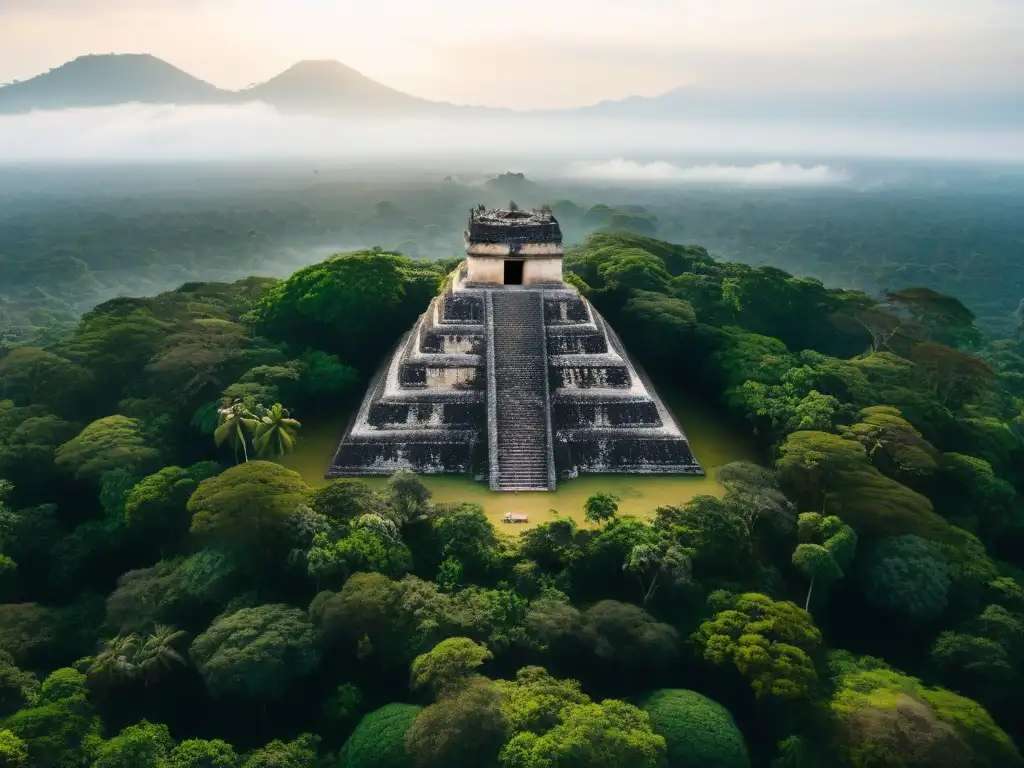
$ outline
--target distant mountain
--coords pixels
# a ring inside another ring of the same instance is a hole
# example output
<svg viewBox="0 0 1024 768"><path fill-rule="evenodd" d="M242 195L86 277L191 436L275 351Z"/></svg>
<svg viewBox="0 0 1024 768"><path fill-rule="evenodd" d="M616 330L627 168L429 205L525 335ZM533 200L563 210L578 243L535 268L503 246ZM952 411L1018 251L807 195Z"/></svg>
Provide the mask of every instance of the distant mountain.
<svg viewBox="0 0 1024 768"><path fill-rule="evenodd" d="M55 69L25 81L0 87L0 114L82 107L106 106L136 102L155 104L200 104L260 101L289 112L422 116L465 113L502 114L508 110L461 106L418 98L383 85L337 61L303 61L268 81L242 91L223 90L196 78L151 55L112 54L82 56Z"/></svg>
<svg viewBox="0 0 1024 768"><path fill-rule="evenodd" d="M701 121L745 121L905 125L911 127L967 125L1018 128L1024 121L1024 91L1012 94L996 92L946 93L829 92L825 93L764 91L686 86L652 97L631 96L620 100L609 100L577 109L545 111L546 115L620 119L677 119Z"/></svg>
<svg viewBox="0 0 1024 768"><path fill-rule="evenodd" d="M542 192L536 183L527 179L523 173L510 171L488 179L481 187L489 199L496 195L503 196L506 200L515 199L520 205L533 205L539 203Z"/></svg>
<svg viewBox="0 0 1024 768"><path fill-rule="evenodd" d="M247 101L261 101L284 111L385 114L419 114L448 112L459 109L456 105L431 101L410 95L381 84L337 61L303 61L268 81L238 93L237 97Z"/></svg>
<svg viewBox="0 0 1024 768"><path fill-rule="evenodd" d="M337 61L304 61L262 84L237 92L220 89L150 55L85 55L30 80L0 87L0 114L64 108L104 106L138 102L154 104L191 104L264 102L282 111L370 116L550 117L606 119L871 124L942 128L976 126L1018 129L1024 122L1023 92L950 94L863 92L793 93L687 86L653 97L632 96L579 108L525 112L474 106L462 106L419 98L379 83Z"/></svg>
<svg viewBox="0 0 1024 768"><path fill-rule="evenodd" d="M149 54L111 54L83 56L28 80L0 87L0 113L14 113L82 107L109 106L135 102L159 104L170 103L213 103L231 98L232 94L196 78Z"/></svg>

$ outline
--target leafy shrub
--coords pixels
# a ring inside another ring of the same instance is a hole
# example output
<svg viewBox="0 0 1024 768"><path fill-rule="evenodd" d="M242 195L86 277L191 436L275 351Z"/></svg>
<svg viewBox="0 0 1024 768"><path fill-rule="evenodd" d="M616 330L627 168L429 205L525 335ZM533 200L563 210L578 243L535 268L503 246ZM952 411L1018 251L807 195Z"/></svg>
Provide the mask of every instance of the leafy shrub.
<svg viewBox="0 0 1024 768"><path fill-rule="evenodd" d="M660 689L644 695L638 703L649 714L654 730L666 739L669 768L749 768L750 760L744 739L728 710L716 702L696 692L682 689Z"/></svg>
<svg viewBox="0 0 1024 768"><path fill-rule="evenodd" d="M405 752L404 735L423 707L401 703L391 703L364 716L339 752L338 768L409 768L414 764Z"/></svg>

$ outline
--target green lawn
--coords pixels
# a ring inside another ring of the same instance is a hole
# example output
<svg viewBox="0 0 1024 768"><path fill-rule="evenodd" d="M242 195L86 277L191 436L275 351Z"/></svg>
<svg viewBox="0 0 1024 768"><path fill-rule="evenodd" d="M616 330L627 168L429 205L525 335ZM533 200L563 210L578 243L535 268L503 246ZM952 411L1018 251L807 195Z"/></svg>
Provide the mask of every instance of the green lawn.
<svg viewBox="0 0 1024 768"><path fill-rule="evenodd" d="M697 459L709 474L705 477L662 475L586 475L574 480L560 481L554 493L498 493L489 491L486 484L463 476L423 476L422 480L432 491L434 500L474 502L480 504L494 524L500 522L506 512L526 513L530 519L529 523L500 528L517 531L554 518L556 509L561 516L570 516L582 525L584 500L597 491L611 492L620 497L620 513L648 517L660 506L680 504L698 494L719 494L722 488L715 480L718 467L739 459L758 460L750 436L725 423L717 410L681 393L668 390L662 392L666 405L671 408L687 433ZM348 412L315 422L304 422L297 451L281 460L282 464L299 472L310 486L325 484L324 473L349 416ZM364 478L370 486L386 483L386 478Z"/></svg>

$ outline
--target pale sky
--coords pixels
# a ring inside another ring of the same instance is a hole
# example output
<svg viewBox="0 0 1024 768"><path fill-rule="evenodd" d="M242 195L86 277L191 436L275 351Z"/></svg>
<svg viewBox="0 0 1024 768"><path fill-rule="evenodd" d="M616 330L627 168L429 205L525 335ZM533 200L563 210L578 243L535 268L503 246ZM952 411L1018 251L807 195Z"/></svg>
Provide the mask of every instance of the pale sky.
<svg viewBox="0 0 1024 768"><path fill-rule="evenodd" d="M519 108L576 106L635 94L652 95L693 82L742 88L814 90L867 89L950 91L981 90L1024 94L1024 0L513 0L499 3L482 0L0 0L0 82L28 78L84 53L150 53L216 85L233 89L267 79L302 59L336 59L389 86L429 99Z"/></svg>

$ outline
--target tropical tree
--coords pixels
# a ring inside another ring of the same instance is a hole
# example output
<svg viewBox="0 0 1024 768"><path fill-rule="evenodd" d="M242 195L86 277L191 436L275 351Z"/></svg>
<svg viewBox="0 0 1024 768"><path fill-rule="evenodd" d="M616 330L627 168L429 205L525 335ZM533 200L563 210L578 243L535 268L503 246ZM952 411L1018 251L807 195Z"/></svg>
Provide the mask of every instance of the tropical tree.
<svg viewBox="0 0 1024 768"><path fill-rule="evenodd" d="M187 660L175 647L187 634L167 625L156 625L151 632L140 637L133 633L117 636L108 641L92 661L88 669L89 676L114 684L124 681L141 680L148 700L149 684L158 680L168 670L176 666L186 666Z"/></svg>
<svg viewBox="0 0 1024 768"><path fill-rule="evenodd" d="M192 515L190 530L192 534L216 548L224 550L271 553L286 545L288 524L297 507L305 500L308 490L300 475L275 463L264 461L253 461L229 469L219 475L203 480L187 502L187 509Z"/></svg>
<svg viewBox="0 0 1024 768"><path fill-rule="evenodd" d="M502 710L502 693L493 681L483 677L474 677L450 696L446 696L419 712L404 734L406 752L411 756L417 768L444 768L455 765L480 766L494 765L500 749L509 737L508 722Z"/></svg>
<svg viewBox="0 0 1024 768"><path fill-rule="evenodd" d="M475 674L475 670L494 656L487 647L464 637L453 637L442 641L429 651L416 657L411 666L411 685L413 689L428 688L438 695L449 695L461 687Z"/></svg>
<svg viewBox="0 0 1024 768"><path fill-rule="evenodd" d="M585 518L587 522L603 523L613 518L617 514L619 498L615 495L603 492L598 492L588 498L584 504Z"/></svg>
<svg viewBox="0 0 1024 768"><path fill-rule="evenodd" d="M54 454L54 463L58 468L73 474L76 479L98 481L105 472L117 469L135 470L152 465L159 457L160 451L150 444L141 421L121 415L113 415L96 420L88 425L74 438L58 447Z"/></svg>
<svg viewBox="0 0 1024 768"><path fill-rule="evenodd" d="M137 673L136 662L139 646L139 637L133 633L118 635L106 642L101 650L93 659L88 669L89 676L107 683L114 683L134 678Z"/></svg>
<svg viewBox="0 0 1024 768"><path fill-rule="evenodd" d="M751 762L743 735L727 709L713 700L691 690L677 689L659 689L643 695L637 703L649 714L653 731L666 739L668 766L685 766L689 768L750 768Z"/></svg>
<svg viewBox="0 0 1024 768"><path fill-rule="evenodd" d="M297 430L302 427L298 421L290 418L289 411L279 403L275 403L271 408L262 410L259 415L259 421L255 429L254 446L260 456L275 456L287 454L294 449L297 438Z"/></svg>
<svg viewBox="0 0 1024 768"><path fill-rule="evenodd" d="M402 521L410 521L423 511L430 499L430 492L415 473L405 470L399 470L388 480L388 488L393 502L398 509Z"/></svg>
<svg viewBox="0 0 1024 768"><path fill-rule="evenodd" d="M415 763L406 753L404 743L405 734L417 716L422 710L420 706L402 703L391 703L364 716L346 741L339 754L339 765L345 768L408 768Z"/></svg>
<svg viewBox="0 0 1024 768"><path fill-rule="evenodd" d="M86 675L73 668L65 667L53 671L39 686L39 701L55 702L76 697L86 697L88 693L88 681Z"/></svg>
<svg viewBox="0 0 1024 768"><path fill-rule="evenodd" d="M168 466L136 482L125 495L123 501L123 515L125 527L143 541L162 552L175 551L188 530L191 519L186 505L190 496L194 493L200 482L219 473L223 467L213 462L201 462L187 468Z"/></svg>
<svg viewBox="0 0 1024 768"><path fill-rule="evenodd" d="M636 706L614 699L607 699L600 703L570 704L561 711L558 724L543 734L528 732L516 734L503 748L500 754L500 765L504 768L544 768L548 766L578 766L582 768L597 768L601 766L630 766L634 768L657 768L666 764L666 740L652 730L650 717Z"/></svg>
<svg viewBox="0 0 1024 768"><path fill-rule="evenodd" d="M39 689L39 683L34 674L19 669L10 655L5 651L0 651L0 717L7 717L38 697Z"/></svg>
<svg viewBox="0 0 1024 768"><path fill-rule="evenodd" d="M162 724L153 724L144 720L137 724L126 728L116 736L97 745L93 768L165 768L173 742L167 726Z"/></svg>
<svg viewBox="0 0 1024 768"><path fill-rule="evenodd" d="M189 739L180 743L171 750L168 762L168 768L236 768L239 763L238 757L230 744L218 739L211 740Z"/></svg>
<svg viewBox="0 0 1024 768"><path fill-rule="evenodd" d="M215 444L219 446L226 442L230 444L234 452L236 461L239 447L242 449L245 461L248 462L247 440L261 422L242 401L237 400L228 405L218 409L218 425L214 433Z"/></svg>
<svg viewBox="0 0 1024 768"><path fill-rule="evenodd" d="M193 641L189 653L213 698L229 696L247 696L264 703L283 695L295 680L312 671L320 661L314 630L306 617L305 611L282 604L269 604L223 613Z"/></svg>
<svg viewBox="0 0 1024 768"><path fill-rule="evenodd" d="M138 647L135 663L147 692L150 681L158 681L165 672L177 666L183 666L187 664L185 657L174 646L185 638L187 633L166 625L156 625L150 634L146 635Z"/></svg>
<svg viewBox="0 0 1024 768"><path fill-rule="evenodd" d="M879 659L855 656L838 650L829 655L829 663L834 676L831 682L832 694L828 704L835 730L830 745L844 764L856 768L882 765L919 766L940 765L1021 767L1024 762L1012 739L999 727L988 712L978 703L946 689L928 687L919 680L893 669Z"/></svg>
<svg viewBox="0 0 1024 768"><path fill-rule="evenodd" d="M894 619L928 622L938 617L946 609L952 577L949 564L940 545L910 534L883 538L875 544L864 559L860 574L863 593L868 603L889 613Z"/></svg>
<svg viewBox="0 0 1024 768"><path fill-rule="evenodd" d="M647 606L659 586L663 583L671 585L681 585L691 581L692 564L690 552L675 544L659 545L644 543L633 547L623 565L623 570L636 576L642 593L642 605Z"/></svg>
<svg viewBox="0 0 1024 768"><path fill-rule="evenodd" d="M2 730L0 733L0 764L6 768L21 768L28 765L29 755L28 750L24 742L16 736L9 730Z"/></svg>
<svg viewBox="0 0 1024 768"><path fill-rule="evenodd" d="M808 611L815 581L826 584L834 580L842 578L855 553L857 542L857 536L851 527L845 524L836 516L824 517L817 513L804 513L799 516L798 531L799 543L792 556L793 565L810 580L804 608Z"/></svg>
<svg viewBox="0 0 1024 768"><path fill-rule="evenodd" d="M34 705L22 709L4 721L4 733L10 733L26 747L22 751L17 742L6 736L0 740L0 744L16 757L21 757L26 750L29 758L23 764L35 768L68 768L93 764L89 754L101 740L101 721L84 695L79 694L55 701L41 701Z"/></svg>
<svg viewBox="0 0 1024 768"><path fill-rule="evenodd" d="M317 763L317 748L321 737L305 733L300 735L292 741L286 742L276 739L262 747L248 754L243 761L240 768L313 768Z"/></svg>
<svg viewBox="0 0 1024 768"><path fill-rule="evenodd" d="M809 613L788 601L775 601L759 593L746 593L735 598L712 618L702 623L692 639L706 660L719 665L731 664L751 686L757 698L770 697L774 700L803 699L813 696L818 679L814 658L820 650L822 638Z"/></svg>

